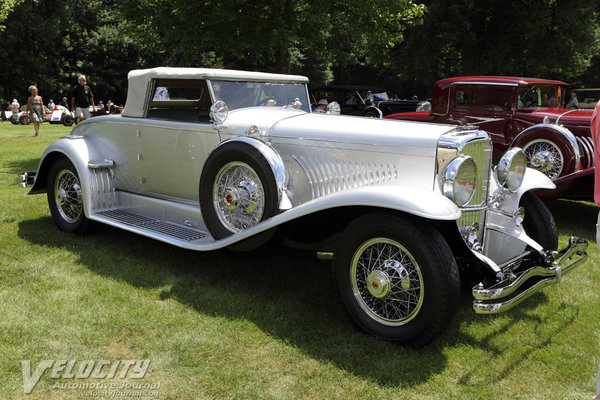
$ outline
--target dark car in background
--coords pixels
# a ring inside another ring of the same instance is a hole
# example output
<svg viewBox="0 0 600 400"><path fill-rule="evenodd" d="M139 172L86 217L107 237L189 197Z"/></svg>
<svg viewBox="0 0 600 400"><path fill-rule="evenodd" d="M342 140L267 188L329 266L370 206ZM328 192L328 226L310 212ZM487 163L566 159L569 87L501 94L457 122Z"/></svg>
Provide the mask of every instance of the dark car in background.
<svg viewBox="0 0 600 400"><path fill-rule="evenodd" d="M392 96L384 89L369 86L365 86L345 85L347 86L323 86L312 89L311 92L315 105L320 99L325 99L330 103L335 100L341 106L341 114L362 116L380 118L392 114L405 112L424 111L430 111L430 102L410 99L397 99Z"/></svg>

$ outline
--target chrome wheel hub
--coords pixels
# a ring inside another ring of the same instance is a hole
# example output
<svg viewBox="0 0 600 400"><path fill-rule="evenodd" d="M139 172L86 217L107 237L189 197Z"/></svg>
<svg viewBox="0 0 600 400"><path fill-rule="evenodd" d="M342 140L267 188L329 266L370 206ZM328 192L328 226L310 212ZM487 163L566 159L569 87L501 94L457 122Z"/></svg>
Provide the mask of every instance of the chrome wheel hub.
<svg viewBox="0 0 600 400"><path fill-rule="evenodd" d="M396 241L386 238L374 238L362 244L354 254L351 264L351 284L354 296L358 303L368 316L380 323L390 326L399 326L407 323L417 315L422 305L424 297L424 283L419 265L409 251Z"/></svg>
<svg viewBox="0 0 600 400"><path fill-rule="evenodd" d="M265 196L263 187L259 177L252 167L245 163L241 162L231 162L222 167L217 174L213 187L213 202L217 216L222 224L230 231L235 233L254 225L261 221L264 212L265 204Z"/></svg>
<svg viewBox="0 0 600 400"><path fill-rule="evenodd" d="M536 169L540 170L542 172L547 172L551 170L554 166L555 162L554 157L549 151L541 151L535 154L534 154L531 160L531 166Z"/></svg>
<svg viewBox="0 0 600 400"><path fill-rule="evenodd" d="M239 196L238 192L236 188L227 188L222 199L222 203L224 207L228 210L232 211L236 209L238 207L239 201Z"/></svg>
<svg viewBox="0 0 600 400"><path fill-rule="evenodd" d="M368 275L367 280L367 288L371 295L377 298L385 298L389 294L390 290L390 278L385 272L381 271L373 271Z"/></svg>

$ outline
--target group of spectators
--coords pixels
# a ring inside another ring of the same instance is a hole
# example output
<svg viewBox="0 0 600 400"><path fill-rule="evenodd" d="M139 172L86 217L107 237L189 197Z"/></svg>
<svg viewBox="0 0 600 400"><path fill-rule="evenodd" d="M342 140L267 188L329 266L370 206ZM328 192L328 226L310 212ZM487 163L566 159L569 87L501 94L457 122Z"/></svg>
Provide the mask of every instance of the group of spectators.
<svg viewBox="0 0 600 400"><path fill-rule="evenodd" d="M63 107L73 113L77 123L91 117L90 106L95 115L114 114L119 110L114 103L109 99L105 105L102 101L99 101L97 106L94 102L94 95L87 83L85 75L80 75L78 79L78 84L73 88L70 103L67 97L63 97L61 101L56 105L51 98L46 106L43 101L41 96L38 95L38 88L32 85L29 88L31 95L27 100L24 110L34 124L35 136L39 136L39 123L43 121L43 113L48 110L52 111L57 109L57 107ZM6 111L11 111L13 116L18 115L21 106L16 98L11 102L7 102L6 107ZM1 114L3 120L7 119L3 110Z"/></svg>

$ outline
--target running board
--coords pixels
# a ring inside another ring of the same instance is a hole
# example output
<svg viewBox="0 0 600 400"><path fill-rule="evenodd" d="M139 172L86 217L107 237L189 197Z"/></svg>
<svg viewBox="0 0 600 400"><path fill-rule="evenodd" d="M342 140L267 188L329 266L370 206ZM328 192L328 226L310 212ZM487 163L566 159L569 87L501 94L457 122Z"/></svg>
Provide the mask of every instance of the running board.
<svg viewBox="0 0 600 400"><path fill-rule="evenodd" d="M207 232L167 221L159 220L142 215L136 213L126 209L108 209L110 210L98 211L90 215L90 219L94 220L155 239L182 247L189 248L193 248L199 245L213 243L215 239Z"/></svg>

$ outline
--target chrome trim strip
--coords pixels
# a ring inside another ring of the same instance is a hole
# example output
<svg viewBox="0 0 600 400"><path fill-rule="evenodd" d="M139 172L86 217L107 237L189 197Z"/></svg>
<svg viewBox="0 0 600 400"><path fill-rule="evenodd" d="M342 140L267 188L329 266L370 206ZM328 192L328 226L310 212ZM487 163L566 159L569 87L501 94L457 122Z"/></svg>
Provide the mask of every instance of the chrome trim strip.
<svg viewBox="0 0 600 400"><path fill-rule="evenodd" d="M559 115L556 120L555 122L558 126L560 120L563 116L578 110L574 109L571 109L573 110L569 110Z"/></svg>
<svg viewBox="0 0 600 400"><path fill-rule="evenodd" d="M587 143L580 137L576 137L577 140L580 148L584 150L587 162L587 166L585 167L581 166L584 168L588 168L591 167L592 162L591 161L593 157L593 156L590 152L590 150Z"/></svg>

